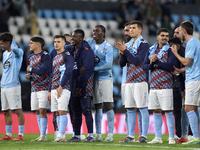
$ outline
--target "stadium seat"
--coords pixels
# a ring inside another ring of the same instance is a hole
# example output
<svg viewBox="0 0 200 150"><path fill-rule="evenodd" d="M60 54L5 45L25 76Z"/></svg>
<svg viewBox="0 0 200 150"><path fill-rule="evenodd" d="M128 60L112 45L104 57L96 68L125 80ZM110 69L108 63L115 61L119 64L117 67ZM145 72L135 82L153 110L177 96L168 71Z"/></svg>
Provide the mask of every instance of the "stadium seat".
<svg viewBox="0 0 200 150"><path fill-rule="evenodd" d="M22 34L22 36L21 37L24 44L29 44L30 43L31 35L27 34Z"/></svg>
<svg viewBox="0 0 200 150"><path fill-rule="evenodd" d="M105 19L108 20L110 20L114 19L114 14L111 12L104 12L103 14Z"/></svg>
<svg viewBox="0 0 200 150"><path fill-rule="evenodd" d="M99 12L100 11L95 11L94 14L94 18L97 20L103 20L104 18L103 17L103 13Z"/></svg>
<svg viewBox="0 0 200 150"><path fill-rule="evenodd" d="M200 34L200 24L198 24L197 26L197 30Z"/></svg>
<svg viewBox="0 0 200 150"><path fill-rule="evenodd" d="M84 14L84 18L87 20L92 20L93 18L93 12L89 11L84 11L83 14Z"/></svg>
<svg viewBox="0 0 200 150"><path fill-rule="evenodd" d="M14 25L15 23L15 18L11 16L10 18L9 16L8 25Z"/></svg>
<svg viewBox="0 0 200 150"><path fill-rule="evenodd" d="M44 16L46 19L51 18L53 18L53 11L49 9L45 9L43 10Z"/></svg>
<svg viewBox="0 0 200 150"><path fill-rule="evenodd" d="M65 9L64 14L65 19L69 20L67 19L73 19L73 12L69 10L66 10Z"/></svg>
<svg viewBox="0 0 200 150"><path fill-rule="evenodd" d="M46 27L40 27L39 30L42 36L44 37L45 36L49 36L50 34L50 28Z"/></svg>
<svg viewBox="0 0 200 150"><path fill-rule="evenodd" d="M199 32L195 31L193 32L193 36L199 40L200 39L200 35Z"/></svg>
<svg viewBox="0 0 200 150"><path fill-rule="evenodd" d="M174 23L177 24L178 24L178 23L180 16L177 14L171 14L171 18Z"/></svg>
<svg viewBox="0 0 200 150"><path fill-rule="evenodd" d="M69 19L71 20L67 20L67 22L70 28L73 29L77 28L78 23L77 20L73 19Z"/></svg>
<svg viewBox="0 0 200 150"><path fill-rule="evenodd" d="M88 20L88 22L90 29L94 29L94 27L98 24L97 20Z"/></svg>
<svg viewBox="0 0 200 150"><path fill-rule="evenodd" d="M45 44L48 45L53 44L53 37L51 36L44 36Z"/></svg>
<svg viewBox="0 0 200 150"><path fill-rule="evenodd" d="M92 38L92 30L90 29L84 29L85 37L84 39L87 40Z"/></svg>
<svg viewBox="0 0 200 150"><path fill-rule="evenodd" d="M72 33L72 29L68 28L61 28L62 35L63 34L67 34L71 35Z"/></svg>
<svg viewBox="0 0 200 150"><path fill-rule="evenodd" d="M37 18L37 23L40 29L40 27L45 27L47 23L46 21L48 21L46 19L42 18Z"/></svg>
<svg viewBox="0 0 200 150"><path fill-rule="evenodd" d="M53 10L53 14L55 18L55 19L59 19L63 18L63 11L56 9L57 10Z"/></svg>
<svg viewBox="0 0 200 150"><path fill-rule="evenodd" d="M180 15L182 16L184 22L185 21L190 21L190 16L185 14Z"/></svg>
<svg viewBox="0 0 200 150"><path fill-rule="evenodd" d="M84 19L83 18L83 13L81 11L75 10L74 12L74 16L76 20Z"/></svg>
<svg viewBox="0 0 200 150"><path fill-rule="evenodd" d="M15 25L9 25L9 32L13 34L13 35L18 34L18 27Z"/></svg>
<svg viewBox="0 0 200 150"><path fill-rule="evenodd" d="M57 22L59 27L61 28L65 28L67 26L67 22L66 19L58 19Z"/></svg>
<svg viewBox="0 0 200 150"><path fill-rule="evenodd" d="M83 29L83 30L87 28L88 26L88 21L84 19L85 20L82 19L80 20L78 20L79 28Z"/></svg>
<svg viewBox="0 0 200 150"><path fill-rule="evenodd" d="M55 28L57 25L57 20L53 18L48 18L50 19L47 19L48 26L51 28Z"/></svg>
<svg viewBox="0 0 200 150"><path fill-rule="evenodd" d="M59 28L54 28L56 27L52 28L51 29L52 36L59 34L61 34L61 29Z"/></svg>
<svg viewBox="0 0 200 150"><path fill-rule="evenodd" d="M107 36L106 41L112 45L113 46L114 46L116 41L115 38L109 37L108 38Z"/></svg>
<svg viewBox="0 0 200 150"><path fill-rule="evenodd" d="M109 27L111 30L115 30L118 29L119 24L118 23L118 22L114 20L110 20L107 22Z"/></svg>
<svg viewBox="0 0 200 150"><path fill-rule="evenodd" d="M98 20L98 24L101 25L103 25L107 30L108 26L108 21L104 20Z"/></svg>
<svg viewBox="0 0 200 150"><path fill-rule="evenodd" d="M176 25L175 24L174 22L170 22L171 28L174 29Z"/></svg>
<svg viewBox="0 0 200 150"><path fill-rule="evenodd" d="M16 19L15 20L18 27L20 27L24 26L25 22L25 21L24 17L18 16L14 18Z"/></svg>
<svg viewBox="0 0 200 150"><path fill-rule="evenodd" d="M196 27L200 22L200 20L199 16L195 15L191 15L190 17L192 22L193 22Z"/></svg>
<svg viewBox="0 0 200 150"><path fill-rule="evenodd" d="M38 9L37 12L37 18L42 18L43 16L43 11L40 9Z"/></svg>
<svg viewBox="0 0 200 150"><path fill-rule="evenodd" d="M18 44L22 42L21 35L17 34L15 34L14 37L14 39L16 42Z"/></svg>

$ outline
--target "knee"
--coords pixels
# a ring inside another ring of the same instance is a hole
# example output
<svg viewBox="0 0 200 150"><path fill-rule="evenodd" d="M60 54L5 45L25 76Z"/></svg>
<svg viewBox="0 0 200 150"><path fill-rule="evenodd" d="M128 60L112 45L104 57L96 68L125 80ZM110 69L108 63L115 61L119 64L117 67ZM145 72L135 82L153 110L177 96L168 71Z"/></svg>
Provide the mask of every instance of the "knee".
<svg viewBox="0 0 200 150"><path fill-rule="evenodd" d="M110 110L112 110L112 103L110 102L105 102L104 105L106 112Z"/></svg>
<svg viewBox="0 0 200 150"><path fill-rule="evenodd" d="M158 114L162 113L162 110L160 109L157 109L153 110L153 113L157 113Z"/></svg>
<svg viewBox="0 0 200 150"><path fill-rule="evenodd" d="M23 115L23 113L21 109L17 109L16 111L15 109L15 112L18 117L22 115Z"/></svg>
<svg viewBox="0 0 200 150"><path fill-rule="evenodd" d="M102 103L98 103L100 104L95 104L95 110L102 109Z"/></svg>

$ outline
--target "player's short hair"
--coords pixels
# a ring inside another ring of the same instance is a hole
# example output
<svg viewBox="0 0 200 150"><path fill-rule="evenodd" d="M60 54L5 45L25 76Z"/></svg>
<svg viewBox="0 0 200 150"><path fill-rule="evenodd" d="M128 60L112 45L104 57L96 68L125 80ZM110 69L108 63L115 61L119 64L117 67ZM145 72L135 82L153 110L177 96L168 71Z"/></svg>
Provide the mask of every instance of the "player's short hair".
<svg viewBox="0 0 200 150"><path fill-rule="evenodd" d="M13 35L12 34L8 32L3 32L5 33L0 34L0 41L7 42L9 42L11 44L12 43Z"/></svg>
<svg viewBox="0 0 200 150"><path fill-rule="evenodd" d="M165 28L161 28L157 30L157 36L160 35L161 32L165 32L169 33L169 30Z"/></svg>
<svg viewBox="0 0 200 150"><path fill-rule="evenodd" d="M172 43L181 45L181 41L180 38L176 37L172 37L174 38L170 38L168 42L168 43Z"/></svg>
<svg viewBox="0 0 200 150"><path fill-rule="evenodd" d="M70 36L71 38L70 34L66 34L68 33L64 34L64 36Z"/></svg>
<svg viewBox="0 0 200 150"><path fill-rule="evenodd" d="M59 38L61 38L65 43L66 41L66 39L64 35L58 34L59 35L55 35L54 38L54 39Z"/></svg>
<svg viewBox="0 0 200 150"><path fill-rule="evenodd" d="M184 28L186 31L188 35L193 35L193 31L194 27L193 23L190 21L185 21L183 22L182 22L180 26L182 27L180 28Z"/></svg>
<svg viewBox="0 0 200 150"><path fill-rule="evenodd" d="M131 22L128 22L124 24L124 28L125 27L131 24Z"/></svg>
<svg viewBox="0 0 200 150"><path fill-rule="evenodd" d="M30 40L34 42L37 42L41 44L41 48L43 48L45 44L45 42L43 38L39 36L35 36L30 39Z"/></svg>
<svg viewBox="0 0 200 150"><path fill-rule="evenodd" d="M84 39L85 34L83 30L81 29L75 29L77 30L73 30L75 31L73 32L80 33L83 39Z"/></svg>
<svg viewBox="0 0 200 150"><path fill-rule="evenodd" d="M138 27L142 29L143 29L143 25L141 21L135 20L131 22L130 25L135 24L137 24Z"/></svg>

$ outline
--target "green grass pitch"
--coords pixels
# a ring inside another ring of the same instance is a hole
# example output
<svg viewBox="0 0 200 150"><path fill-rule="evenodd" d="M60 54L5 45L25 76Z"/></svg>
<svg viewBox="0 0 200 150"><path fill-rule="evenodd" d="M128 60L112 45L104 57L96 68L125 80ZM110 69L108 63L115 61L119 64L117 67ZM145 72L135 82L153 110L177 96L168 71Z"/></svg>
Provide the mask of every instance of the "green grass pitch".
<svg viewBox="0 0 200 150"><path fill-rule="evenodd" d="M168 135L162 135L163 143L164 144L156 144L136 143L130 143L104 142L95 142L87 143L83 141L79 142L57 142L59 143L50 142L53 140L54 136L53 134L48 134L47 137L47 141L43 142L31 142L31 140L36 138L40 135L36 134L26 134L24 135L25 139L24 141L0 141L0 150L130 150L169 150L167 149L174 150L200 150L200 145L191 145L175 144L169 145L167 139L168 139ZM120 140L126 137L126 135L118 134L114 134L114 141ZM154 137L154 135L148 135L148 141L152 140ZM69 139L73 136L71 134L67 134L65 139ZM107 135L102 135L102 138L105 139ZM13 138L16 138L17 134L13 134ZM138 135L135 135L136 139L138 138ZM0 135L2 137L5 135L1 134Z"/></svg>

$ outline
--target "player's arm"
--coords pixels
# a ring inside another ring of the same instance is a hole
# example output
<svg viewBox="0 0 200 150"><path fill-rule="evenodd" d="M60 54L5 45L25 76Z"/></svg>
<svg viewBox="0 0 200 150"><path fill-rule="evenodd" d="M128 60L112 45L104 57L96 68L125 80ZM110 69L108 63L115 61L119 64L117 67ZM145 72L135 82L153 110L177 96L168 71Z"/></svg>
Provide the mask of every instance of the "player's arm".
<svg viewBox="0 0 200 150"><path fill-rule="evenodd" d="M112 68L113 58L113 50L112 46L110 46L107 51L108 51L106 54L106 61L103 65L99 66L95 66L94 69L94 71L99 71L108 70Z"/></svg>
<svg viewBox="0 0 200 150"><path fill-rule="evenodd" d="M148 71L148 70L152 70L153 69L153 65L151 63L150 65L149 52L147 52L142 66L143 70Z"/></svg>
<svg viewBox="0 0 200 150"><path fill-rule="evenodd" d="M124 54L126 55L127 60L136 66L140 65L144 60L145 56L148 51L149 47L148 43L144 43L138 48L140 48L137 55L135 56L132 55L128 50L124 50Z"/></svg>
<svg viewBox="0 0 200 150"><path fill-rule="evenodd" d="M14 39L13 38L11 45L11 49L15 54L17 57L22 57L24 52L23 51L20 47L19 49L18 47Z"/></svg>
<svg viewBox="0 0 200 150"><path fill-rule="evenodd" d="M168 62L167 63L163 63L159 60L158 59L153 63L156 64L163 69L164 69L171 72L172 70L173 72L176 61L175 56L172 52L170 48L168 51Z"/></svg>
<svg viewBox="0 0 200 150"><path fill-rule="evenodd" d="M43 54L41 59L42 59L40 67L36 68L27 67L27 71L31 72L29 73L34 73L39 75L43 75L48 72L49 72L49 70L50 66L49 66L51 62L50 60L50 56L47 54Z"/></svg>

